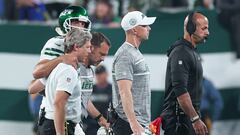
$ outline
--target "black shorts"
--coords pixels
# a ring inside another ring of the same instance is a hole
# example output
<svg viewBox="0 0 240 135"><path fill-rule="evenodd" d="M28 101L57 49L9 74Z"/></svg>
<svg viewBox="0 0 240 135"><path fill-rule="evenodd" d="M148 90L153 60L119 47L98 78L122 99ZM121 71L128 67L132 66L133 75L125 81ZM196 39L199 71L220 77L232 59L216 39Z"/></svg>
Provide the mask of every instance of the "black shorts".
<svg viewBox="0 0 240 135"><path fill-rule="evenodd" d="M39 127L39 135L56 135L56 129L55 131L54 121L49 119L45 118L42 125L40 126ZM65 131L66 135L74 135L75 128L76 124L70 121L66 121L68 122L65 122Z"/></svg>
<svg viewBox="0 0 240 135"><path fill-rule="evenodd" d="M132 131L129 123L119 117L118 117L116 121L114 123L112 127L114 134L115 135L131 135L133 132Z"/></svg>

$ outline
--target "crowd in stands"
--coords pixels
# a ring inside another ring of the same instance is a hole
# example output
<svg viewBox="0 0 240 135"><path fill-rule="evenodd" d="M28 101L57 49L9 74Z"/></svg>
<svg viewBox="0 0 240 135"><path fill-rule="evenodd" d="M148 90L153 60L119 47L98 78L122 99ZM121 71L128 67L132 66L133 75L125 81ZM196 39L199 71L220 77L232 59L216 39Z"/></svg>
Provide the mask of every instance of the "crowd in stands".
<svg viewBox="0 0 240 135"><path fill-rule="evenodd" d="M120 18L129 11L139 10L145 13L150 9L172 8L176 8L181 7L185 8L186 10L191 9L194 7L203 7L209 9L213 9L214 5L214 0L130 0L132 1L126 0L0 0L0 20L16 21L20 20L35 21L44 21L57 20L60 13L63 9L69 5L80 5L84 7L88 10L90 17L93 23L98 27L119 27ZM223 0L217 0L220 1L225 1Z"/></svg>

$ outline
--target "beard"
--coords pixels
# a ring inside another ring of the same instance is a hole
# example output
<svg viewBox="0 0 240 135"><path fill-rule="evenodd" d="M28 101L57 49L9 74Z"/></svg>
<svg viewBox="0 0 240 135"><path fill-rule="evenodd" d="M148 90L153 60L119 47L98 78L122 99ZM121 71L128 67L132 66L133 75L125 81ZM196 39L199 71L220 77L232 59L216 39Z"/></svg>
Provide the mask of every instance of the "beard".
<svg viewBox="0 0 240 135"><path fill-rule="evenodd" d="M201 43L206 43L206 42L208 38L209 37L204 37L198 42Z"/></svg>
<svg viewBox="0 0 240 135"><path fill-rule="evenodd" d="M95 66L99 65L101 62L102 61L96 61L93 59L89 59L89 64Z"/></svg>
<svg viewBox="0 0 240 135"><path fill-rule="evenodd" d="M195 43L201 44L202 43L206 43L206 42L208 38L209 37L200 37L199 35L195 34L193 34L193 35L197 42Z"/></svg>

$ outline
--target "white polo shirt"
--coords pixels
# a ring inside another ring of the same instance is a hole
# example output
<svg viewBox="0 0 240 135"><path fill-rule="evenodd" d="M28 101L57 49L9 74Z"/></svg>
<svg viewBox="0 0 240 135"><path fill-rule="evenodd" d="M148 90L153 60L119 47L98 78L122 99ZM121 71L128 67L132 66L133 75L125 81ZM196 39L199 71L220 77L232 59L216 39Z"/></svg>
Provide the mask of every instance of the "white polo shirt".
<svg viewBox="0 0 240 135"><path fill-rule="evenodd" d="M79 123L81 119L81 82L78 76L77 70L75 69L70 65L64 64L65 63L60 63L51 73L48 78L46 82L45 91L46 96L45 107L46 113L45 117L49 119L54 119L54 112L55 110L54 105L54 101L56 94L57 91L64 91L70 94L67 103L65 107L65 119L73 121L75 123Z"/></svg>

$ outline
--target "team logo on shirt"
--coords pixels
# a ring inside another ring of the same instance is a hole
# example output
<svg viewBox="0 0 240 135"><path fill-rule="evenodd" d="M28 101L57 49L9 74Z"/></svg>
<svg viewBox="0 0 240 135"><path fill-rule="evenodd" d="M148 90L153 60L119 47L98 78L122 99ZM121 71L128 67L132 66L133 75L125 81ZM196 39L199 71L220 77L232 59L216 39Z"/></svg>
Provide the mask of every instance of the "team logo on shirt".
<svg viewBox="0 0 240 135"><path fill-rule="evenodd" d="M67 77L66 81L69 83L71 82L71 78Z"/></svg>
<svg viewBox="0 0 240 135"><path fill-rule="evenodd" d="M93 81L90 79L86 79L82 80L82 89L84 90L88 90L93 88Z"/></svg>
<svg viewBox="0 0 240 135"><path fill-rule="evenodd" d="M182 65L183 61L181 60L179 60L178 63L180 65Z"/></svg>

